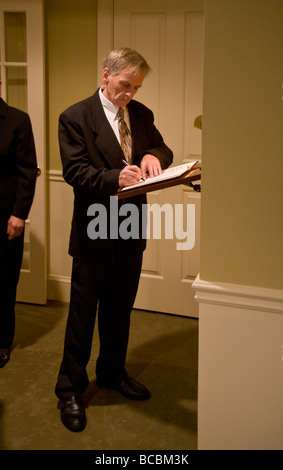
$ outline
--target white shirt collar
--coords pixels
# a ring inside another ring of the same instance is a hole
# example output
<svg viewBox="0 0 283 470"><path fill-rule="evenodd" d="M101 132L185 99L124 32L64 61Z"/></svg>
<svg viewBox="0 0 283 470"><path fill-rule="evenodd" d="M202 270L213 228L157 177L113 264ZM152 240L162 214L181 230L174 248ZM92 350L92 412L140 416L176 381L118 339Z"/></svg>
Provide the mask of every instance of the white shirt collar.
<svg viewBox="0 0 283 470"><path fill-rule="evenodd" d="M115 105L110 101L106 98L102 92L102 90L100 87L99 92L99 93L102 105L108 112L107 114L109 115L109 111L113 117L113 121L116 116L119 109L120 108L116 105Z"/></svg>
<svg viewBox="0 0 283 470"><path fill-rule="evenodd" d="M111 101L106 98L102 92L102 86L99 90L99 94L101 102L102 105L107 118L110 123L114 129L114 132L118 132L117 131L116 127L118 122L118 117L117 115L119 108L118 106L113 104ZM129 130L131 130L130 121L127 106L125 106L124 109L125 110L124 119L128 126Z"/></svg>

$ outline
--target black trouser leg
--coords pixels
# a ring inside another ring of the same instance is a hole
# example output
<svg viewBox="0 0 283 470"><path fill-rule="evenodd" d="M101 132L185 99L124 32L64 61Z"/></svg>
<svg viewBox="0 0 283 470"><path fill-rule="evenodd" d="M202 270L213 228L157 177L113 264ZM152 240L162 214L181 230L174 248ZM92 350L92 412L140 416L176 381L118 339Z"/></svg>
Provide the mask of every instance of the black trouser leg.
<svg viewBox="0 0 283 470"><path fill-rule="evenodd" d="M15 331L15 306L17 286L19 279L22 260L24 233L19 237L9 241L6 234L7 222L6 218L0 218L0 230L0 307L0 349L10 348L13 342Z"/></svg>
<svg viewBox="0 0 283 470"><path fill-rule="evenodd" d="M117 241L117 249L113 252L113 256L104 257L102 262L73 260L72 280L70 304L65 336L64 351L63 358L59 373L55 391L57 396L63 399L74 394L82 394L87 387L89 382L86 369L90 357L97 305L98 305L100 352L97 364L97 374L102 378L110 382L123 377L129 335L130 317L139 281L142 257L142 252L129 254L126 250L121 250Z"/></svg>
<svg viewBox="0 0 283 470"><path fill-rule="evenodd" d="M78 259L73 259L71 290L70 303L65 335L64 352L55 391L58 397L63 399L71 395L76 394L81 395L87 387L89 382L86 370L90 355L99 293L93 281L92 267Z"/></svg>
<svg viewBox="0 0 283 470"><path fill-rule="evenodd" d="M110 279L99 303L98 316L98 320L100 344L100 352L97 362L96 371L98 379L105 384L111 384L126 375L125 364L128 344L130 324L130 317L137 291L139 282L142 260L142 252L133 253L130 255L127 251L119 250L116 266L113 267Z"/></svg>

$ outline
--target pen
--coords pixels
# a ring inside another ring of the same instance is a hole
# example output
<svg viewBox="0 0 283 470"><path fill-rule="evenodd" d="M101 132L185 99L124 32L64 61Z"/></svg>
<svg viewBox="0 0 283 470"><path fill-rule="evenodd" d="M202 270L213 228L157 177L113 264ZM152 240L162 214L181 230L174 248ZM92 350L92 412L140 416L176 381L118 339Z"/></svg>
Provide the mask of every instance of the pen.
<svg viewBox="0 0 283 470"><path fill-rule="evenodd" d="M122 162L127 166L129 166L129 163L125 160L123 158ZM145 179L143 178L141 178L141 181L145 181Z"/></svg>

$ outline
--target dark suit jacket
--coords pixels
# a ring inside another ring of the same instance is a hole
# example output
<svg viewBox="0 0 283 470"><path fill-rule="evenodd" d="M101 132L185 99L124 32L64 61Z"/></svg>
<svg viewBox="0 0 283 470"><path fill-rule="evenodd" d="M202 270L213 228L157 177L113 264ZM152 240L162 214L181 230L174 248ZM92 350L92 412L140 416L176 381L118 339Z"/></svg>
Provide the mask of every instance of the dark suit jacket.
<svg viewBox="0 0 283 470"><path fill-rule="evenodd" d="M31 123L28 114L9 106L0 98L0 214L8 217L12 215L22 219L26 219L30 210L34 195L37 171L37 165L34 141Z"/></svg>
<svg viewBox="0 0 283 470"><path fill-rule="evenodd" d="M98 89L94 95L72 106L62 113L59 119L59 138L64 180L74 188L74 208L69 251L72 256L84 258L93 255L98 256L111 248L108 240L89 240L87 233L87 227L91 219L87 214L88 207L94 203L101 203L109 210L110 196L116 194L119 186L118 182L119 174L124 165L122 161L124 156L118 141L107 119L99 97ZM172 151L166 146L161 135L154 125L153 113L144 105L132 99L128 105L131 127L133 146L133 163L139 165L144 153L150 153L154 155L160 160L163 169L171 164L173 157ZM146 202L146 197L142 196L126 201L135 204L140 208L142 204ZM134 246L144 249L146 240L139 240Z"/></svg>

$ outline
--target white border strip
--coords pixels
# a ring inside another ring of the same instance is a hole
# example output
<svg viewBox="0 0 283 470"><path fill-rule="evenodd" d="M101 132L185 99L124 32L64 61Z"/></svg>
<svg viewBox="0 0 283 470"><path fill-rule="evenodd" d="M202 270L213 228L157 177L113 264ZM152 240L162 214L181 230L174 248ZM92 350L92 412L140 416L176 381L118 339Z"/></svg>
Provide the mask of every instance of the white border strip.
<svg viewBox="0 0 283 470"><path fill-rule="evenodd" d="M196 291L195 299L200 303L218 304L219 305L257 310L276 313L283 313L283 291L279 290L234 284L222 283L215 283L201 280L198 274L192 286Z"/></svg>

